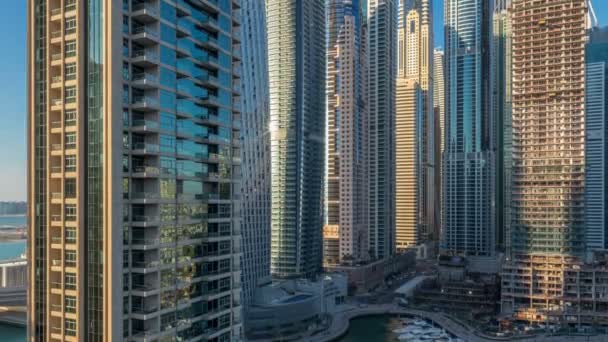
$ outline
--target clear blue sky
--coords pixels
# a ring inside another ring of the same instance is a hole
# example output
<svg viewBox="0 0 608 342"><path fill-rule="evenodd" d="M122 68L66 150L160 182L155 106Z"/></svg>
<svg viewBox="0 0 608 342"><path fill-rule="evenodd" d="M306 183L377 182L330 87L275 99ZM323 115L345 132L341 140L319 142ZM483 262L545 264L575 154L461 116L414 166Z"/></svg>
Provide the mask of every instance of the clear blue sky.
<svg viewBox="0 0 608 342"><path fill-rule="evenodd" d="M0 9L0 45L6 47L0 54L0 101L1 105L0 120L0 157L2 162L0 167L0 200L24 200L26 196L26 177L25 173L26 163L26 60L26 0L3 0ZM433 0L434 18L435 46L443 46L443 0ZM608 0L595 0L593 3L601 25L608 25Z"/></svg>

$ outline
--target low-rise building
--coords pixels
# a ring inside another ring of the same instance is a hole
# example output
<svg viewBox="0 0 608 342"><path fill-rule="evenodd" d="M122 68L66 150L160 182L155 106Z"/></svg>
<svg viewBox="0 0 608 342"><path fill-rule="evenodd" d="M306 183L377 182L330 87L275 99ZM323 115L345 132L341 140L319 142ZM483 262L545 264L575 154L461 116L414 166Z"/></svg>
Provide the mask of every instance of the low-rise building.
<svg viewBox="0 0 608 342"><path fill-rule="evenodd" d="M340 274L325 274L315 281L311 281L306 279L288 280L277 282L258 288L253 301L246 313L245 333L249 341L287 339L297 339L308 335L313 332L328 328L329 318L344 301L347 294L347 280L345 276Z"/></svg>

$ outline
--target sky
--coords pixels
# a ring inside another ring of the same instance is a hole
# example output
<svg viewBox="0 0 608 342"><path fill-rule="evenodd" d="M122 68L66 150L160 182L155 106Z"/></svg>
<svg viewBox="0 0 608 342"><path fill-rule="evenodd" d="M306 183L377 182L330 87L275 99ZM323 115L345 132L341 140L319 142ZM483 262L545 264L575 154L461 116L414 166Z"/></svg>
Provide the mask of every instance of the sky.
<svg viewBox="0 0 608 342"><path fill-rule="evenodd" d="M0 201L26 199L26 24L26 0L1 1L0 10L0 44L4 47L0 57L0 103L2 104L0 112L0 158L2 162L0 172ZM443 46L443 0L435 0L433 4L435 41L435 46ZM608 25L608 0L594 0L593 3L600 25Z"/></svg>

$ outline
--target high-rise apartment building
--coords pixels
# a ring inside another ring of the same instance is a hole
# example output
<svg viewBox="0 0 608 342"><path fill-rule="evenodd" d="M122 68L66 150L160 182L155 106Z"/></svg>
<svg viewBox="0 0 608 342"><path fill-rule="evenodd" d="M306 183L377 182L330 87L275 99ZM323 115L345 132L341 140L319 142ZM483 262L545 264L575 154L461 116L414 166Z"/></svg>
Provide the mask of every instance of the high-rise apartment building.
<svg viewBox="0 0 608 342"><path fill-rule="evenodd" d="M28 154L29 250L28 337L30 341L92 341L185 340L224 341L240 339L241 321L240 227L239 219L240 161L239 0L178 0L124 1L32 0L28 2L28 100Z"/></svg>
<svg viewBox="0 0 608 342"><path fill-rule="evenodd" d="M443 154L445 146L445 106L444 73L444 53L442 49L435 48L433 52L433 106L438 112L440 124L439 128L437 131L440 135L440 152L442 156ZM437 168L441 173L441 168Z"/></svg>
<svg viewBox="0 0 608 342"><path fill-rule="evenodd" d="M606 180L608 176L608 128L607 124L608 116L608 27L594 28L591 32L589 43L586 48L585 103L585 163L586 167L585 176L585 206L586 246L588 254L594 250L605 250L608 246L608 232L606 228L608 223L608 184Z"/></svg>
<svg viewBox="0 0 608 342"><path fill-rule="evenodd" d="M325 226L324 231L328 233L328 244L331 237L329 232L337 227L339 242L339 249L326 248L325 252L339 253L337 256L325 256L327 262L351 263L366 259L368 252L368 243L367 200L368 196L367 157L368 146L367 142L366 75L365 22L363 2L348 0L330 0L327 5L328 16L327 66L326 92L327 96L327 129L325 199Z"/></svg>
<svg viewBox="0 0 608 342"><path fill-rule="evenodd" d="M513 0L511 9L512 113L512 152L513 160L511 202L510 245L508 260L502 273L502 310L506 313L515 313L526 320L549 320L548 316L568 314L570 300L579 296L569 287L561 285L567 281L567 270L577 268L585 253L585 130L585 45L587 38L588 13L586 0L540 1Z"/></svg>
<svg viewBox="0 0 608 342"><path fill-rule="evenodd" d="M494 119L493 124L493 133L496 143L495 149L496 167L495 205L496 211L496 242L498 250L504 250L510 225L511 165L512 161L511 156L512 133L511 128L511 94L510 25L508 13L510 0L496 0L493 14L492 59L492 111Z"/></svg>
<svg viewBox="0 0 608 342"><path fill-rule="evenodd" d="M325 37L325 2L321 0L266 0L270 108L271 178L271 274L278 278L310 277L321 271L322 261L323 194L325 142L325 76L326 72Z"/></svg>
<svg viewBox="0 0 608 342"><path fill-rule="evenodd" d="M368 51L367 94L367 110L369 114L369 156L368 160L369 186L369 244L370 256L374 259L383 259L391 256L395 251L394 208L394 131L396 64L397 59L396 12L396 0L367 0L367 27L369 40L367 46Z"/></svg>
<svg viewBox="0 0 608 342"><path fill-rule="evenodd" d="M243 240L242 266L243 280L243 299L245 307L251 303L256 287L270 281L270 220L271 216L270 203L270 139L268 127L269 123L269 107L265 5L265 0L241 0L241 7L242 20L241 25L242 40L241 44L242 74L241 78L242 122L241 134L242 138L241 152L243 157L242 164L241 224Z"/></svg>
<svg viewBox="0 0 608 342"><path fill-rule="evenodd" d="M439 213L439 200L435 175L435 132L435 117L432 94L433 84L432 67L433 63L430 1L425 1L410 3L400 2L398 19L398 69L397 73L395 143L395 172L396 198L395 213L396 247L400 250L436 237L438 233L436 226L438 219L435 215ZM415 164L404 166L404 158ZM416 213L413 218L410 213Z"/></svg>
<svg viewBox="0 0 608 342"><path fill-rule="evenodd" d="M424 173L422 161L423 127L424 114L422 110L422 96L419 84L413 79L398 77L396 87L395 146L395 211L396 249L400 250L417 245L423 240L423 231L420 226L423 219L421 207L424 194L421 178Z"/></svg>
<svg viewBox="0 0 608 342"><path fill-rule="evenodd" d="M494 161L492 129L492 116L490 102L490 44L491 4L484 0L445 0L445 146L442 165L443 169L443 226L441 248L443 252L469 256L492 257L495 251L494 212Z"/></svg>

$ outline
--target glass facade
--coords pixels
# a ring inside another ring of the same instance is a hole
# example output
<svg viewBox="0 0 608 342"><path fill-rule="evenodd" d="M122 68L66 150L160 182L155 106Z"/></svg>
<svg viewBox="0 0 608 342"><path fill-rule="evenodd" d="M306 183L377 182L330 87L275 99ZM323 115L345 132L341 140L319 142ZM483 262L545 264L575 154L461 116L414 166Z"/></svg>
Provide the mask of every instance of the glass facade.
<svg viewBox="0 0 608 342"><path fill-rule="evenodd" d="M250 304L257 284L269 281L270 273L270 198L271 194L270 183L270 139L268 130L269 118L269 107L265 0L242 0L242 16L247 19L242 20L242 37L241 52L243 63L241 94L242 106L242 149L241 153L243 157L242 194L243 272L243 297L245 306Z"/></svg>
<svg viewBox="0 0 608 342"><path fill-rule="evenodd" d="M271 179L271 275L281 278L313 276L321 270L322 256L322 239L321 230L323 222L322 199L325 141L325 82L325 0L268 0L266 4L269 82Z"/></svg>
<svg viewBox="0 0 608 342"><path fill-rule="evenodd" d="M489 78L490 72L490 32L491 14L489 1L473 0L445 0L445 145L443 165L443 228L441 250L461 255L474 256L491 256L495 253L494 216L494 161L492 129L493 125L490 104Z"/></svg>
<svg viewBox="0 0 608 342"><path fill-rule="evenodd" d="M395 87L397 67L397 3L393 0L368 0L367 13L368 41L368 81L369 145L369 211L369 242L370 256L374 259L382 259L390 257L394 252L395 241L394 216L394 128L395 104Z"/></svg>
<svg viewBox="0 0 608 342"><path fill-rule="evenodd" d="M585 158L586 169L585 178L585 205L586 247L587 251L602 250L607 247L608 229L606 231L608 202L606 195L608 191L607 179L608 153L608 145L607 138L608 128L606 124L608 112L608 28L594 28L585 52L586 67L585 82Z"/></svg>
<svg viewBox="0 0 608 342"><path fill-rule="evenodd" d="M32 74L37 75L29 101L38 108L30 119L32 171L29 181L37 190L32 202L33 242L29 254L35 264L36 281L32 283L31 316L36 323L29 333L32 339L103 341L115 339L169 341L181 340L228 341L241 339L241 246L240 227L241 127L240 2L236 0L124 0L119 8L99 0L37 2L30 10L31 39L39 45L29 54L33 57ZM118 20L123 25L117 30L111 29Z"/></svg>

